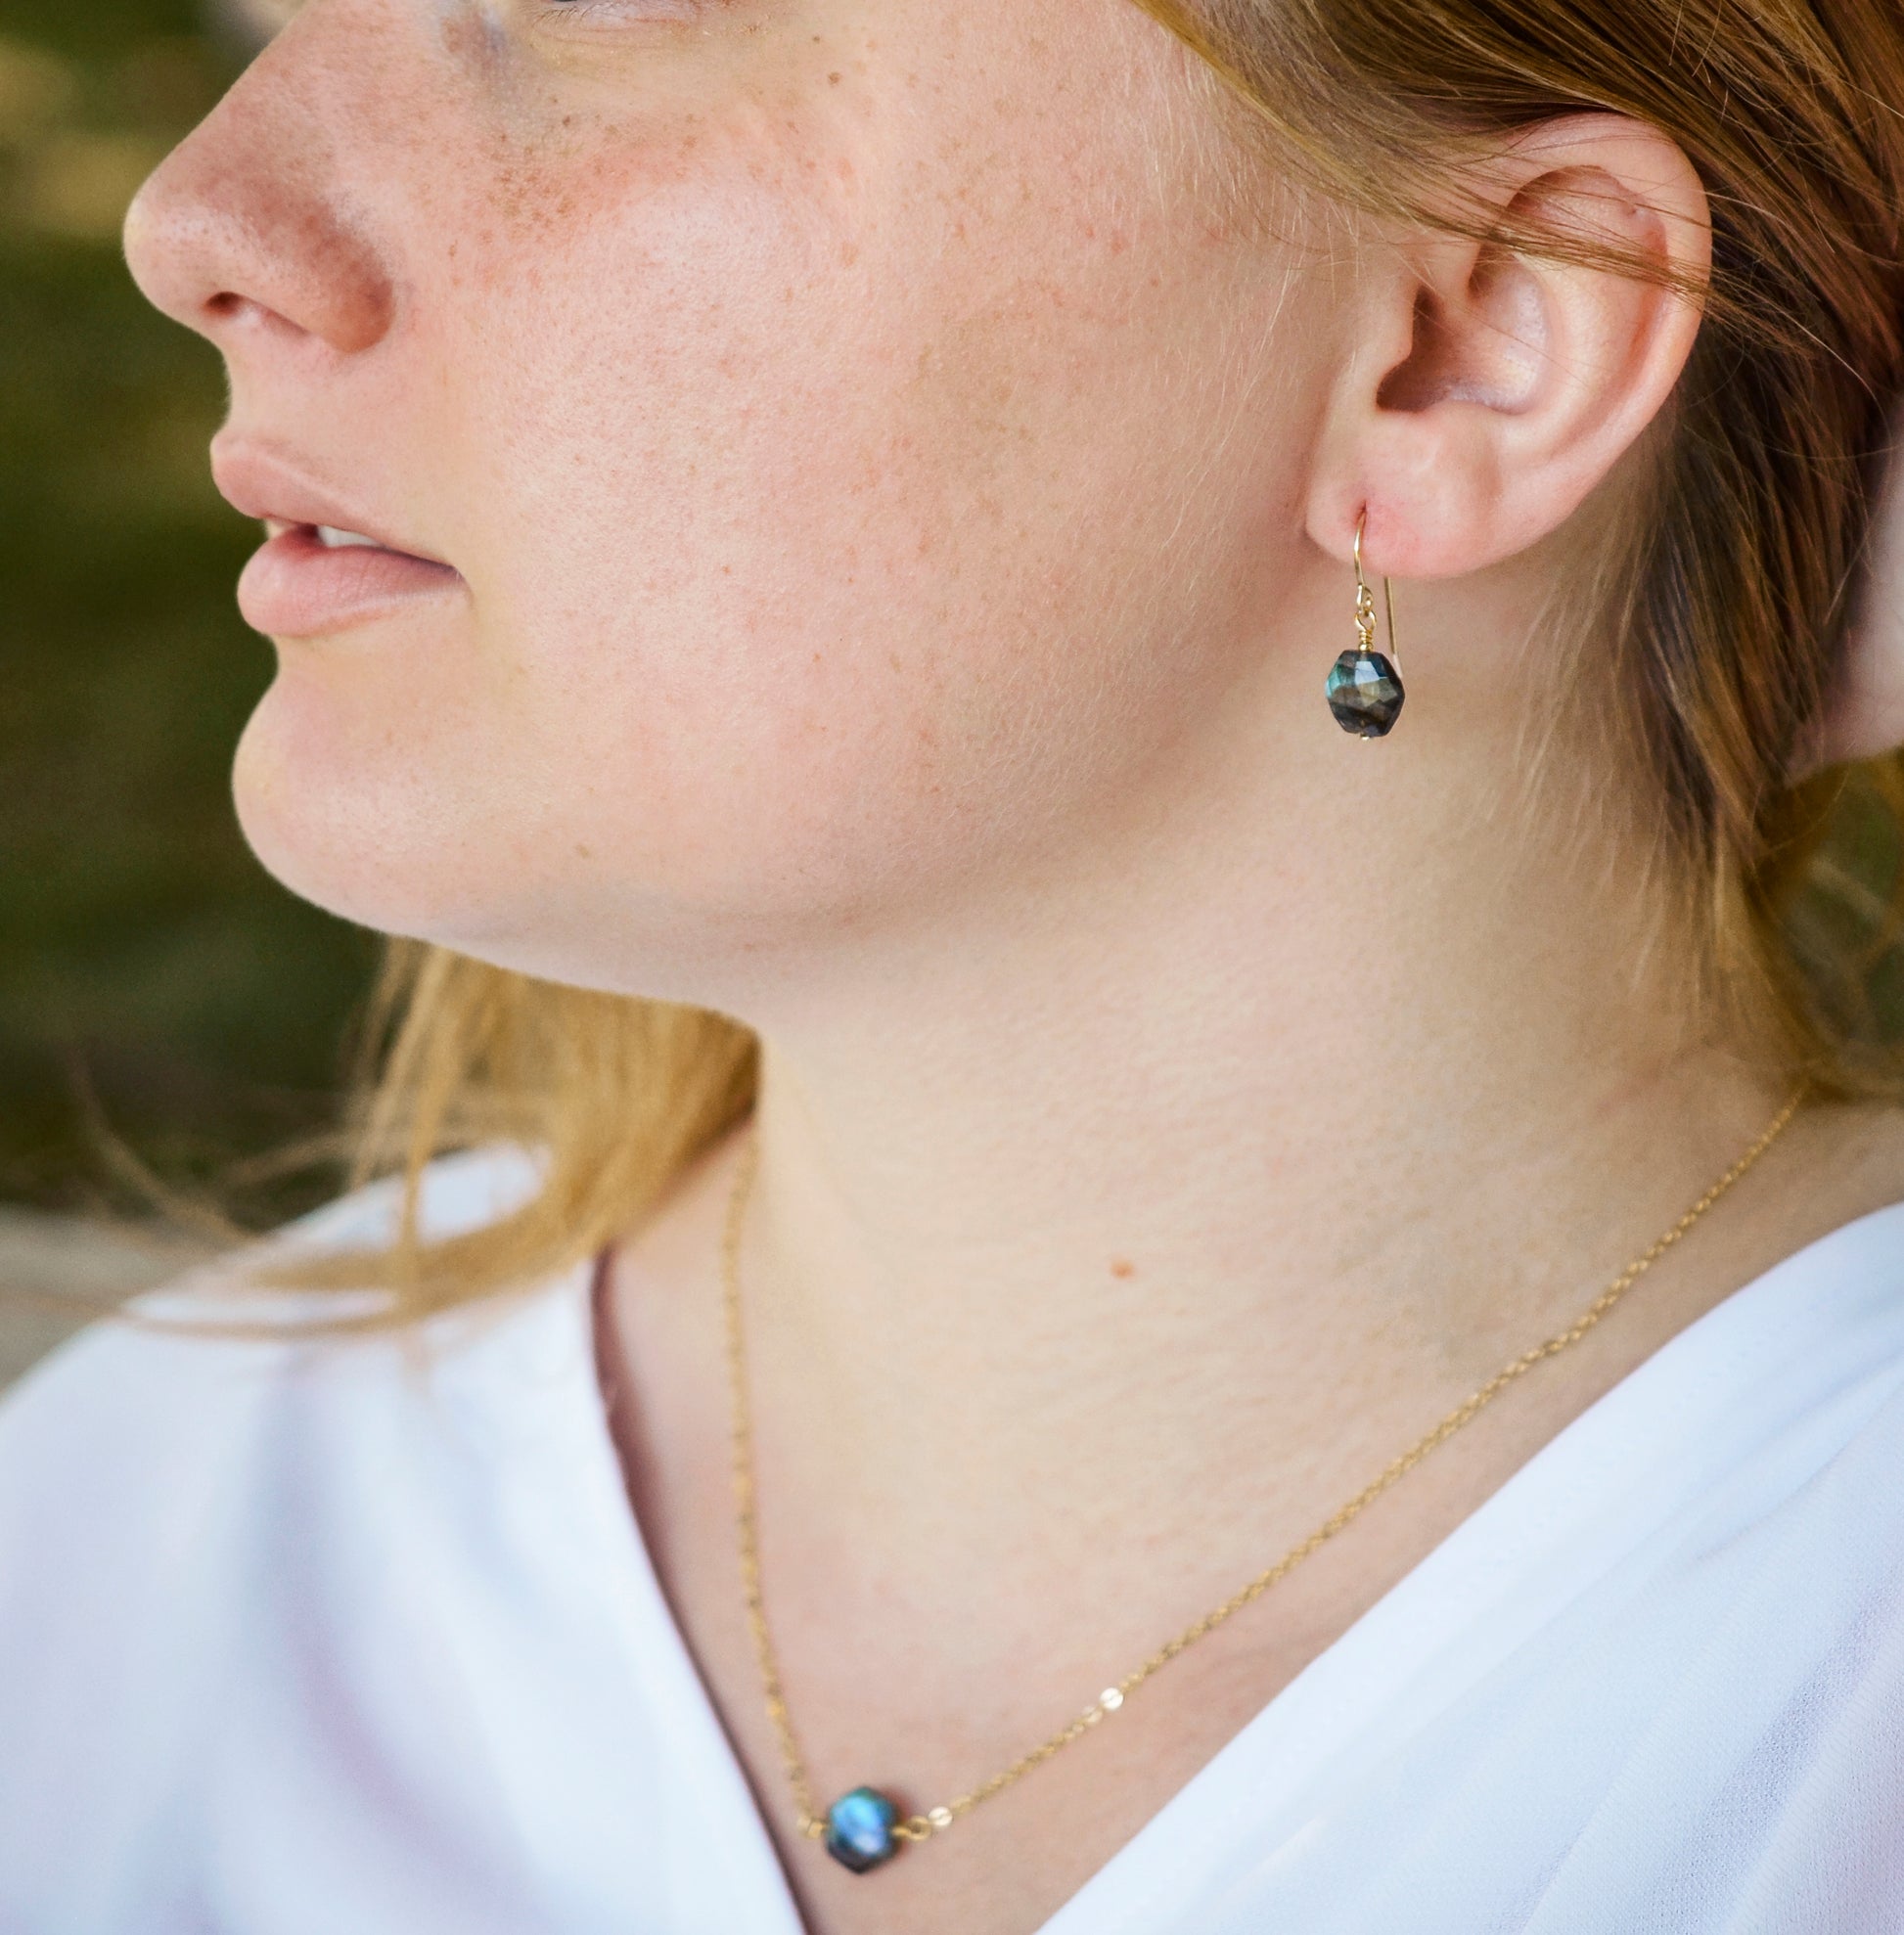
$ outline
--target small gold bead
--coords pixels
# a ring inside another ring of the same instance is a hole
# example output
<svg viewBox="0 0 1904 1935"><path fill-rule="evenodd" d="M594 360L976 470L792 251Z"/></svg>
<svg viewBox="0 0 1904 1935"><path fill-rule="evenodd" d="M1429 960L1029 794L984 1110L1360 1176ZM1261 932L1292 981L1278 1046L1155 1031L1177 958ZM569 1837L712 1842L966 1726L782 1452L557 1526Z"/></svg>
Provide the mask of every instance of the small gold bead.
<svg viewBox="0 0 1904 1935"><path fill-rule="evenodd" d="M1100 1696L1099 1703L1104 1710L1113 1712L1120 1708L1124 1700L1124 1693L1118 1688L1113 1687L1105 1690Z"/></svg>
<svg viewBox="0 0 1904 1935"><path fill-rule="evenodd" d="M953 1824L954 1817L950 1809L943 1806L931 1808L926 1817L935 1831L943 1831Z"/></svg>

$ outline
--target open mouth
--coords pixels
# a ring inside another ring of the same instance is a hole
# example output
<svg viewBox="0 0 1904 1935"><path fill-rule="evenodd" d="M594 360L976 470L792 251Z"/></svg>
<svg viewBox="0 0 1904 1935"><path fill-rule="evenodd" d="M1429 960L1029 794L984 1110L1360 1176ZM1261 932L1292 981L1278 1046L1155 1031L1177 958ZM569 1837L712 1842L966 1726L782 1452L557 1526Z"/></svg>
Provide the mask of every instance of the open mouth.
<svg viewBox="0 0 1904 1935"><path fill-rule="evenodd" d="M248 624L275 640L318 637L397 613L404 607L469 589L459 571L442 560L402 550L378 532L398 533L383 515L359 507L370 503L324 481L323 472L281 448L225 431L214 439L211 453L214 483L235 509L262 522L266 541L249 562L238 583L238 603Z"/></svg>
<svg viewBox="0 0 1904 1935"><path fill-rule="evenodd" d="M320 545L330 549L356 547L384 550L390 549L360 533L340 529L333 526L319 524L314 526L300 527L313 530Z"/></svg>
<svg viewBox="0 0 1904 1935"><path fill-rule="evenodd" d="M289 533L302 533L325 550L365 549L399 557L417 557L362 533L328 524L301 522L266 517L263 520L268 539L274 540ZM417 558L416 562L434 564L438 561Z"/></svg>

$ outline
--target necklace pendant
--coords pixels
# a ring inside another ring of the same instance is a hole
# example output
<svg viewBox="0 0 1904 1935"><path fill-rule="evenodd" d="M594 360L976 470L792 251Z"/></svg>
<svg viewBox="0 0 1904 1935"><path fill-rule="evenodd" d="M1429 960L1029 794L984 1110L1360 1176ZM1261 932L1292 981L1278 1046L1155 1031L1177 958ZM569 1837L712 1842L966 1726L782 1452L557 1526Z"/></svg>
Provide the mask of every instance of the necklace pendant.
<svg viewBox="0 0 1904 1935"><path fill-rule="evenodd" d="M824 1844L828 1853L854 1873L864 1873L885 1863L898 1853L901 1843L894 1830L899 1818L897 1807L887 1797L869 1786L859 1786L837 1800L827 1812Z"/></svg>

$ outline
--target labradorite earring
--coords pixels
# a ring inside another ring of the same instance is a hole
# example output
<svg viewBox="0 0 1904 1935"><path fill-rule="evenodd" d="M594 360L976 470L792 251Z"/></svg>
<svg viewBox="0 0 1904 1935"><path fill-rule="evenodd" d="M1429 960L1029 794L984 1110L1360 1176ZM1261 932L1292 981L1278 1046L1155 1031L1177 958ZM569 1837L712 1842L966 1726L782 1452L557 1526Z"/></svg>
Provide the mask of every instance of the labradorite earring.
<svg viewBox="0 0 1904 1935"><path fill-rule="evenodd" d="M1353 549L1356 589L1355 609L1356 645L1340 652L1326 681L1329 707L1342 730L1365 739L1383 737L1393 726L1405 701L1405 691L1394 659L1376 649L1377 626L1373 595L1363 573L1361 551L1367 511L1358 520ZM1392 590L1385 575L1383 581L1390 653L1396 650Z"/></svg>

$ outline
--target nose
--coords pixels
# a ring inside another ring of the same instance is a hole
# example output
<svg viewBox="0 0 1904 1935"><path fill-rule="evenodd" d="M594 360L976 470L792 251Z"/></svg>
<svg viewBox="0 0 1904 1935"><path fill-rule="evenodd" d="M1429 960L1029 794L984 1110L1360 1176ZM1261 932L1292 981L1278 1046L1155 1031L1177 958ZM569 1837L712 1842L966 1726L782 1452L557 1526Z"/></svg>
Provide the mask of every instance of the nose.
<svg viewBox="0 0 1904 1935"><path fill-rule="evenodd" d="M361 353L388 334L394 308L393 279L375 243L346 210L339 136L328 131L348 117L348 102L304 99L299 82L306 70L324 68L302 56L305 17L267 49L207 117L149 177L130 206L123 231L127 261L140 290L159 310L208 338L231 358L267 340L320 341L340 354Z"/></svg>

